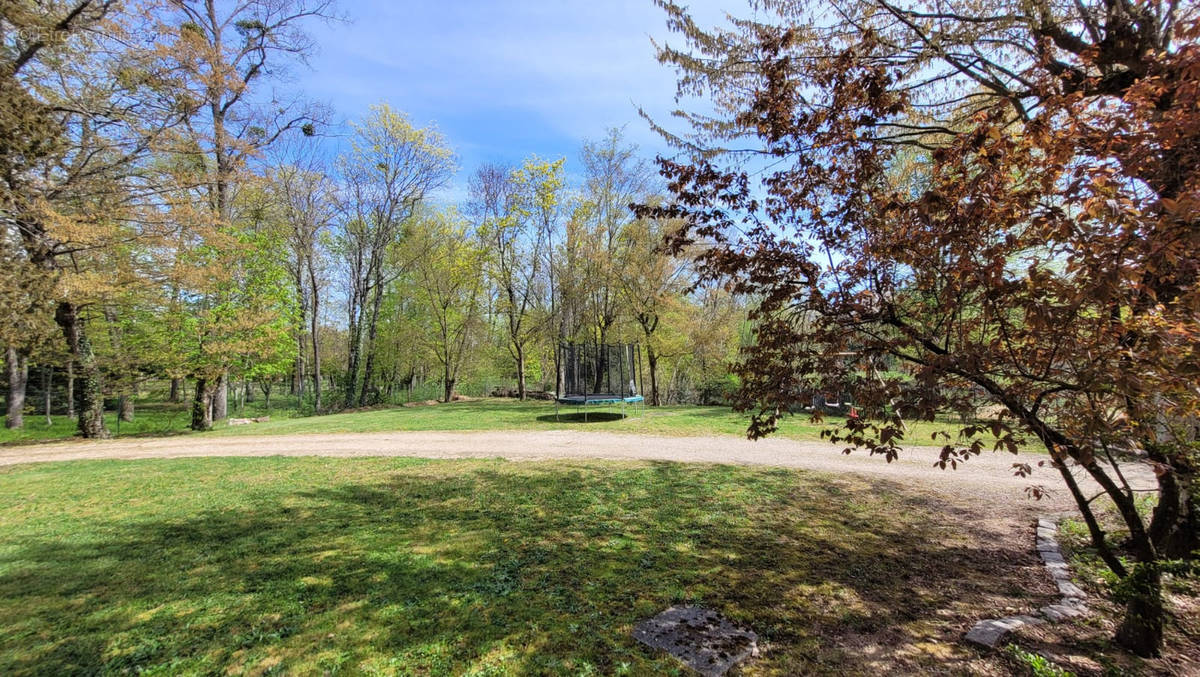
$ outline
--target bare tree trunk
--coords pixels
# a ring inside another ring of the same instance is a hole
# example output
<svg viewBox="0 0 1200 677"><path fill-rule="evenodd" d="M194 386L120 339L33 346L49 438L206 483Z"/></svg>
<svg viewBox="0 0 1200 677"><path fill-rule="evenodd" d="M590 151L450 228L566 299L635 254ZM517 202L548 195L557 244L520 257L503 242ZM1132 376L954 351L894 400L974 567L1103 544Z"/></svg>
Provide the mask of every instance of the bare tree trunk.
<svg viewBox="0 0 1200 677"><path fill-rule="evenodd" d="M558 351L556 349L555 366L556 373L555 388L556 396L561 396L565 394L563 391L565 386L564 373L564 366L561 362Z"/></svg>
<svg viewBox="0 0 1200 677"><path fill-rule="evenodd" d="M304 270L305 256L303 251L295 251L296 256L294 274L292 280L298 304L298 329L295 335L297 351L291 376L290 394L298 398L302 397L305 378L305 371L304 373L306 341L304 336L307 325L308 302L306 297L304 285Z"/></svg>
<svg viewBox="0 0 1200 677"><path fill-rule="evenodd" d="M321 364L318 339L317 334L317 321L315 316L312 318L311 343L313 359L312 378L312 388L314 400L314 413L320 414L322 410L321 387ZM314 293L314 311L316 301Z"/></svg>
<svg viewBox="0 0 1200 677"><path fill-rule="evenodd" d="M377 331L377 322L381 306L383 291L382 266L380 266L375 277L374 296L368 321L365 362L361 390L359 397L359 406L366 406L370 391L375 359Z"/></svg>
<svg viewBox="0 0 1200 677"><path fill-rule="evenodd" d="M355 337L356 331L350 331L350 341L348 347L348 360L343 397L344 401L342 407L348 407L353 406L355 393L357 392L357 374L360 358L360 337Z"/></svg>
<svg viewBox="0 0 1200 677"><path fill-rule="evenodd" d="M661 402L658 389L657 374L658 356L648 341L647 346L647 362L650 380L650 395L651 405L656 407L661 406Z"/></svg>
<svg viewBox="0 0 1200 677"><path fill-rule="evenodd" d="M192 411L191 429L198 431L211 430L213 426L212 409L212 390L209 386L206 378L197 378L195 388Z"/></svg>
<svg viewBox="0 0 1200 677"><path fill-rule="evenodd" d="M70 419L74 419L76 415L75 407L74 384L75 386L74 362L68 359L66 368L67 372L66 397L66 416Z"/></svg>
<svg viewBox="0 0 1200 677"><path fill-rule="evenodd" d="M362 311L361 307L363 299L354 300L358 297L358 292L354 291L349 312L347 371L345 377L345 387L342 407L352 407L357 389L357 374L359 367L361 352L362 330L361 317Z"/></svg>
<svg viewBox="0 0 1200 677"><path fill-rule="evenodd" d="M592 392L598 393L603 391L603 380L607 370L607 352L604 348L607 340L607 325L602 319L600 325L598 332L597 357L595 379L592 385Z"/></svg>
<svg viewBox="0 0 1200 677"><path fill-rule="evenodd" d="M443 383L444 387L444 402L448 403L453 400L455 385L455 380L451 374L451 370L448 359L444 367Z"/></svg>
<svg viewBox="0 0 1200 677"><path fill-rule="evenodd" d="M213 420L222 420L228 417L228 384L229 378L227 370L222 373L218 379L216 387L212 397L213 407Z"/></svg>
<svg viewBox="0 0 1200 677"><path fill-rule="evenodd" d="M28 365L26 356L10 345L6 351L8 379L7 411L5 424L8 429L23 429L23 412L25 403L28 374Z"/></svg>
<svg viewBox="0 0 1200 677"><path fill-rule="evenodd" d="M1164 454L1160 448L1147 445L1149 459L1166 467L1158 479L1159 489L1159 499L1154 509L1149 528L1149 536L1159 554L1167 559L1192 559L1200 549L1200 514L1196 505L1194 489L1195 472L1179 463L1169 463L1170 459L1187 457L1182 453Z"/></svg>
<svg viewBox="0 0 1200 677"><path fill-rule="evenodd" d="M104 423L100 373L93 350L78 312L78 307L68 302L60 302L56 310L55 319L66 339L73 360L81 369L81 389L80 408L78 414L78 430L84 438L107 438L111 436Z"/></svg>
<svg viewBox="0 0 1200 677"><path fill-rule="evenodd" d="M113 307L106 305L103 309L103 314L108 324L111 345L120 362L125 362L123 347L124 330L118 323L116 312ZM122 422L131 422L133 418L133 407L131 395L128 391L131 384L123 379L117 379L116 384L118 391L118 420ZM132 381L132 375L126 376Z"/></svg>
<svg viewBox="0 0 1200 677"><path fill-rule="evenodd" d="M526 359L524 345L516 345L516 363L518 382L518 397L520 401L526 401Z"/></svg>
<svg viewBox="0 0 1200 677"><path fill-rule="evenodd" d="M1127 578L1122 581L1127 599L1124 617L1116 635L1116 640L1119 645L1142 657L1156 657L1160 655L1163 638L1164 612L1161 587L1161 573L1157 562L1140 562L1135 565Z"/></svg>
<svg viewBox="0 0 1200 677"><path fill-rule="evenodd" d="M171 378L170 383L170 389L168 399L169 402L174 403L178 403L182 400L181 393L181 379L177 378Z"/></svg>
<svg viewBox="0 0 1200 677"><path fill-rule="evenodd" d="M307 260L307 265L311 290L310 335L313 367L312 376L314 403L314 412L320 413L322 409L320 376L321 372L321 365L318 334L319 322L319 296L318 283L311 255Z"/></svg>
<svg viewBox="0 0 1200 677"><path fill-rule="evenodd" d="M43 368L43 390L44 412L46 423L49 428L53 423L51 413L52 399L53 367L48 365Z"/></svg>

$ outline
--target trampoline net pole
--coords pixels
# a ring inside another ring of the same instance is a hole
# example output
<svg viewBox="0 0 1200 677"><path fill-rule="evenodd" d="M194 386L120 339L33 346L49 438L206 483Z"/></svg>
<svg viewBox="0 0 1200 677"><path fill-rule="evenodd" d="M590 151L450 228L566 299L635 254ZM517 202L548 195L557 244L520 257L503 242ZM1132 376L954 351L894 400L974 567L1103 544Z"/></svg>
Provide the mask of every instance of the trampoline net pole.
<svg viewBox="0 0 1200 677"><path fill-rule="evenodd" d="M571 348L568 344L562 343L559 350L560 356L560 366L562 377L562 383L561 384L563 391L559 396L566 396L572 392L572 382L571 373L572 369Z"/></svg>
<svg viewBox="0 0 1200 677"><path fill-rule="evenodd" d="M636 344L636 353L637 379L638 393L645 397L644 388L644 384L642 376L642 357L640 348L640 344Z"/></svg>
<svg viewBox="0 0 1200 677"><path fill-rule="evenodd" d="M625 377L625 354L627 346L622 345L618 347L621 354L619 360L619 374L618 389L616 392L622 397L629 395L626 391L627 387Z"/></svg>
<svg viewBox="0 0 1200 677"><path fill-rule="evenodd" d="M602 344L599 351L599 358L601 362L598 366L599 373L601 377L601 387L597 388L597 392L611 392L611 371L610 366L609 353L607 344Z"/></svg>
<svg viewBox="0 0 1200 677"><path fill-rule="evenodd" d="M555 354L561 370L561 392L556 392L556 400L560 400L559 404L568 404L584 408L584 421L589 417L588 406L592 404L620 405L622 417L630 413L627 404L635 404L634 410L641 412L644 407L644 395L642 391L644 371L641 347L638 342L620 343L576 343L565 340L560 342ZM632 402L630 398L637 398L638 402Z"/></svg>

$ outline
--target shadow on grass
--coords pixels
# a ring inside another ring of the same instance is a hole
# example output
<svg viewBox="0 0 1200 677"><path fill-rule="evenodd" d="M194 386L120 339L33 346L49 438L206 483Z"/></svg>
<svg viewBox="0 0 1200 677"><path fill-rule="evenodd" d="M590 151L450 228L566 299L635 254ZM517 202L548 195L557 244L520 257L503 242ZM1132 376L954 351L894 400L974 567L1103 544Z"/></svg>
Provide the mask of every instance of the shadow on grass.
<svg viewBox="0 0 1200 677"><path fill-rule="evenodd" d="M186 435L195 434L195 432L185 427L178 427L158 429L142 430L135 432L129 432L123 431L118 434L114 426L110 426L110 434L112 439L151 439L168 438ZM72 432L53 437L36 437L22 438L0 441L0 448L7 447L46 445L74 441L85 441L83 437L76 432Z"/></svg>
<svg viewBox="0 0 1200 677"><path fill-rule="evenodd" d="M671 412L676 414L689 417L704 418L727 418L731 416L748 417L748 414L739 414L733 411L732 407L717 405L698 405L693 408L682 409ZM650 407L650 411L655 410Z"/></svg>
<svg viewBox="0 0 1200 677"><path fill-rule="evenodd" d="M249 505L215 507L168 519L148 516L98 523L93 531L66 539L30 539L0 551L0 674L53 674L161 670L169 673L241 671L323 672L340 669L429 674L552 674L630 670L635 674L681 674L674 660L641 649L630 637L631 624L675 602L700 602L754 628L770 647L762 659L782 674L874 672L873 657L854 649L854 637L882 632L900 646L931 634L954 638L975 618L957 604L981 592L974 573L1012 560L1012 553L945 542L946 518L938 506L891 485L829 483L787 471L657 463L632 466L443 466L445 474L401 471L373 481L282 493Z"/></svg>
<svg viewBox="0 0 1200 677"><path fill-rule="evenodd" d="M601 411L589 411L586 415L582 412L568 412L564 411L557 415L551 414L537 416L536 420L542 423L578 423L583 424L604 423L622 420L627 417L619 412Z"/></svg>

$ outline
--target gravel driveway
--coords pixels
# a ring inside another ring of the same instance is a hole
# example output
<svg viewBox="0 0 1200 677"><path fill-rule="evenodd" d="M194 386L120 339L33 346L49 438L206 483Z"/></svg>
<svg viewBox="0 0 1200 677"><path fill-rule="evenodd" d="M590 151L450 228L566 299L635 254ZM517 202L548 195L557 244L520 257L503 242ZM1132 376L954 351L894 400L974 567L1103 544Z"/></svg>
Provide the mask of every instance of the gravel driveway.
<svg viewBox="0 0 1200 677"><path fill-rule="evenodd" d="M766 465L837 473L850 472L911 485L924 485L937 492L968 498L995 500L1031 506L1023 490L1032 484L1045 484L1053 493L1036 506L1042 511L1070 508L1071 502L1056 471L1044 467L1031 478L1013 477L1011 466L1016 459L1034 464L1046 456L986 452L953 470L934 469L939 449L932 447L913 447L902 452L900 459L891 463L859 451L845 456L838 446L820 442L805 442L774 438L752 441L731 437L666 437L574 431L486 431L482 432L410 432L311 434L268 436L188 436L97 441L75 441L0 448L0 465L87 459L132 459L222 456L329 456L334 457L401 456L432 458L503 458L515 461L559 459L645 460ZM1153 487L1153 474L1142 465L1122 467L1136 487ZM1092 486L1089 479L1081 476L1081 485Z"/></svg>

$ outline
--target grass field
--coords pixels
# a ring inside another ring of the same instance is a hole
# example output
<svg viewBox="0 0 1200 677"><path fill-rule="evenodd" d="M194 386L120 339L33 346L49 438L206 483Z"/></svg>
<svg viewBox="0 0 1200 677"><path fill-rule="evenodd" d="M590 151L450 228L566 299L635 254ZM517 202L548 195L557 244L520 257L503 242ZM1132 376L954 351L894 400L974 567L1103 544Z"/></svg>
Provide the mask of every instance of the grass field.
<svg viewBox="0 0 1200 677"><path fill-rule="evenodd" d="M897 486L776 469L651 463L522 463L393 459L225 458L40 464L0 469L0 674L326 674L339 672L418 675L683 674L674 659L640 648L630 636L631 624L676 602L699 602L757 630L764 652L746 671L748 675L877 674L882 667L909 673L998 669L958 640L967 626L995 604L1033 605L1006 556L946 517L947 506Z"/></svg>
<svg viewBox="0 0 1200 677"><path fill-rule="evenodd" d="M748 418L725 407L681 405L655 408L646 406L643 414L619 419L619 407L591 407L587 422L572 408L562 408L560 420L556 420L554 404L542 401L521 402L505 399L483 399L430 406L398 407L320 416L293 416L293 410L276 408L269 423L230 427L221 422L211 434L225 435L454 430L539 430L574 429L672 436L745 435ZM186 434L189 418L182 406L152 403L140 407L133 423L121 423L120 436ZM25 430L0 430L0 444L68 438L74 434L74 423L59 415L48 428L43 417L27 417ZM784 421L778 435L803 440L819 440L821 429L837 419L829 416L822 424L812 423L807 415L796 415ZM943 444L932 440L934 431L956 432L955 424L917 422L912 424L906 443L914 445ZM254 408L247 407L246 416L261 416L267 412L257 402ZM118 433L114 414L108 422L111 432Z"/></svg>

